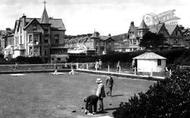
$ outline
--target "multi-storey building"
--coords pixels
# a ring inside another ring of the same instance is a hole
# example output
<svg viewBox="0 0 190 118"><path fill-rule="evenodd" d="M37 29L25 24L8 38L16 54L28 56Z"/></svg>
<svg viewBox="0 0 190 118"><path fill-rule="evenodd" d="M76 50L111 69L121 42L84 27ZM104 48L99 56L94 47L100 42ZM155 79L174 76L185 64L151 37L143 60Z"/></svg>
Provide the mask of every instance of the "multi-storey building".
<svg viewBox="0 0 190 118"><path fill-rule="evenodd" d="M97 32L92 33L94 34L89 34L73 36L67 36L65 39L65 46L68 50L68 53L71 54L95 54L99 55L106 54L113 51L114 40L112 39L111 35L107 36L102 36Z"/></svg>
<svg viewBox="0 0 190 118"><path fill-rule="evenodd" d="M117 52L127 52L128 51L129 43L128 38L128 34L126 33L122 33L124 34L121 34L113 36L112 37L114 40L114 51Z"/></svg>
<svg viewBox="0 0 190 118"><path fill-rule="evenodd" d="M138 50L142 50L143 49L139 46L140 42L144 35L145 34L149 31L153 33L160 34L162 34L166 39L166 40L162 48L183 48L188 47L187 45L187 41L184 40L184 36L181 28L176 24L169 24L165 25L165 23L159 23L155 25L153 25L147 26L144 21L143 19L139 27L136 27L134 24L134 22L131 22L128 32L129 33L113 36L113 39L115 39L115 43L114 41L115 47L115 51L126 52L134 51ZM187 34L188 30L184 31L185 36L188 37ZM124 37L125 36L127 37Z"/></svg>
<svg viewBox="0 0 190 118"><path fill-rule="evenodd" d="M14 31L14 53L13 57L24 56L30 57L34 56L38 56L42 57L45 62L49 62L50 60L51 55L50 54L51 51L55 51L59 46L60 44L64 44L64 37L66 29L62 21L62 19L57 19L48 17L47 10L46 12L46 8L44 5L44 10L41 18L28 18L24 15L15 22Z"/></svg>
<svg viewBox="0 0 190 118"><path fill-rule="evenodd" d="M145 33L147 33L148 29L149 30L145 23L144 22L143 20L139 27L136 27L133 21L132 21L129 28L128 33L121 34L119 35L113 36L114 41L115 39L114 45L115 43L115 51L124 52L129 52L133 51L142 50L142 49L139 45L142 38Z"/></svg>

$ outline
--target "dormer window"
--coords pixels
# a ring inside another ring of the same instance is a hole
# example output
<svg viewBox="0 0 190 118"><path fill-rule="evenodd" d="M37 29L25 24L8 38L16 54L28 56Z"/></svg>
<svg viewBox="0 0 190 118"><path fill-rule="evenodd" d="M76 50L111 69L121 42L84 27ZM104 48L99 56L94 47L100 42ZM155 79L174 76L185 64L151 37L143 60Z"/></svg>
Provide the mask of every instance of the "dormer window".
<svg viewBox="0 0 190 118"><path fill-rule="evenodd" d="M33 30L37 30L37 25L34 25L33 28Z"/></svg>

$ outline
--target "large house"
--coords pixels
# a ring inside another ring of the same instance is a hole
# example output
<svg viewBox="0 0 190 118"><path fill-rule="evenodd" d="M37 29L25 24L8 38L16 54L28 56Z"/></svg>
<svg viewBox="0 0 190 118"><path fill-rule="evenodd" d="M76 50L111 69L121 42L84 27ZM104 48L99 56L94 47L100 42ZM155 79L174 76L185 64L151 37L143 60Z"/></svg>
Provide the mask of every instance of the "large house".
<svg viewBox="0 0 190 118"><path fill-rule="evenodd" d="M144 22L143 20L139 27L136 27L133 21L132 21L129 28L128 33L126 33L118 35L111 37L115 40L114 44L115 48L114 50L117 52L130 52L140 50L144 49L143 48L139 46L141 40L144 34L149 30L145 23Z"/></svg>
<svg viewBox="0 0 190 118"><path fill-rule="evenodd" d="M99 55L106 54L113 51L114 49L114 41L111 36L112 35L106 36L102 36L97 32L92 33L94 34L88 34L73 36L66 36L65 39L65 48L69 49L68 50L68 54L87 54L85 55L91 54L95 54Z"/></svg>
<svg viewBox="0 0 190 118"><path fill-rule="evenodd" d="M15 22L14 31L14 52L13 57L24 56L30 57L35 56L40 56L45 62L49 62L50 60L51 54L50 56L51 52L56 52L57 48L62 44L64 44L64 38L65 32L66 30L64 25L62 19L57 19L49 17L45 7L44 5L44 10L41 18L28 18L24 15Z"/></svg>
<svg viewBox="0 0 190 118"><path fill-rule="evenodd" d="M184 40L184 36L187 36L182 34L186 34L187 30L183 32L181 28L181 27L176 24L171 24L159 23L155 25L153 25L147 26L144 21L143 19L139 27L137 27L135 26L133 20L131 23L129 27L128 33L118 35L111 37L116 41L114 42L115 46L115 51L124 52L129 52L138 50L142 50L143 48L139 46L141 40L145 34L149 31L153 33L160 34L162 34L166 39L164 47L167 48L185 48L189 46L188 44L187 46L187 41Z"/></svg>

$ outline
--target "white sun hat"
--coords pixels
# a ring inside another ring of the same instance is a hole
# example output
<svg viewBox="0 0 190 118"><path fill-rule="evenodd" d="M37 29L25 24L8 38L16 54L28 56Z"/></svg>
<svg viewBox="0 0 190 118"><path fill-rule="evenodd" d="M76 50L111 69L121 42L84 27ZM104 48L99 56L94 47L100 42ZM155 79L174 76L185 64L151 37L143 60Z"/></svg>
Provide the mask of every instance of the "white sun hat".
<svg viewBox="0 0 190 118"><path fill-rule="evenodd" d="M96 81L96 83L102 83L102 80L99 78L97 78Z"/></svg>

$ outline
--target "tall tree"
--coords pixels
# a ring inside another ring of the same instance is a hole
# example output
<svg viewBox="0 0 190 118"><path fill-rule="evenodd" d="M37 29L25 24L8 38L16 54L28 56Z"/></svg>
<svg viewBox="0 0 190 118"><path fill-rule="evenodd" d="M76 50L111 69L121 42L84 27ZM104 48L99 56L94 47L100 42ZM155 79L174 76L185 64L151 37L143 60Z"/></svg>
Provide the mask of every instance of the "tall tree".
<svg viewBox="0 0 190 118"><path fill-rule="evenodd" d="M140 43L141 48L142 47L145 47L147 49L154 49L158 48L158 47L163 45L166 40L166 39L163 34L159 34L153 33L149 31L149 32L146 33L143 37Z"/></svg>

